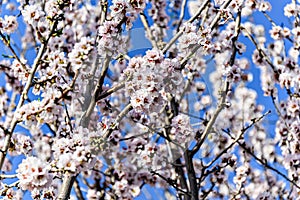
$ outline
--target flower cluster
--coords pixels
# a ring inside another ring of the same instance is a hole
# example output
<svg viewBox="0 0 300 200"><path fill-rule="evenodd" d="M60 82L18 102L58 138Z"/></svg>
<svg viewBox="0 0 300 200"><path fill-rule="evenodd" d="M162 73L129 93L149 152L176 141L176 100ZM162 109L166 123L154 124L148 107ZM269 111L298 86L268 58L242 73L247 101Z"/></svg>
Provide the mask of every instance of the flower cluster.
<svg viewBox="0 0 300 200"><path fill-rule="evenodd" d="M95 157L92 153L91 138L94 137L96 133L90 133L89 130L82 127L79 127L75 129L74 128L71 138L63 138L65 137L55 139L52 147L54 159L53 158L52 164L57 172L59 176L63 172L67 171L75 175L92 167L95 161Z"/></svg>
<svg viewBox="0 0 300 200"><path fill-rule="evenodd" d="M180 56L184 57L187 56L190 51L198 42L197 43L199 36L198 38L197 30L196 26L190 23L186 23L185 22L184 27L181 28L184 32L183 36L179 38L178 43L178 47L182 55Z"/></svg>
<svg viewBox="0 0 300 200"><path fill-rule="evenodd" d="M43 12L39 4L33 4L31 5L26 5L22 10L22 14L24 21L33 26L36 26L38 23L45 15L44 10Z"/></svg>
<svg viewBox="0 0 300 200"><path fill-rule="evenodd" d="M17 78L23 83L25 83L27 81L29 74L28 66L26 65L27 61L23 59L19 60L21 61L15 60L14 60L11 66L11 73L13 73L13 76Z"/></svg>
<svg viewBox="0 0 300 200"><path fill-rule="evenodd" d="M24 190L29 190L31 191L35 189L43 189L46 187L50 186L52 180L52 176L49 172L50 168L49 163L47 163L40 159L36 157L27 157L27 158L23 160L21 164L19 164L17 171L16 169L17 175L18 179L19 178L20 182L19 184L23 191Z"/></svg>
<svg viewBox="0 0 300 200"><path fill-rule="evenodd" d="M166 2L164 0L160 0L156 1L157 0L153 0L149 1L152 3L152 8L148 11L150 16L151 16L154 22L154 24L158 25L158 27L163 28L167 27L167 24L169 20L169 18L166 12L165 13Z"/></svg>
<svg viewBox="0 0 300 200"><path fill-rule="evenodd" d="M4 188L6 187L2 185L4 185L1 181L0 185L0 189L3 190L5 190L5 193L1 195L3 195L3 198L1 199L5 200L9 200L13 199L16 200L20 200L24 199L23 196L23 192L20 190L15 190L12 188Z"/></svg>
<svg viewBox="0 0 300 200"><path fill-rule="evenodd" d="M171 92L174 88L179 87L183 79L181 74L175 72L175 69L179 66L179 62L175 59L164 59L162 55L159 51L155 50L147 50L145 57L140 57L132 58L129 63L124 73L129 78L127 82L125 87L127 94L130 98L131 104L136 112L141 113L149 113L152 111L158 112L161 107L164 103L165 93L167 92Z"/></svg>
<svg viewBox="0 0 300 200"><path fill-rule="evenodd" d="M55 97L59 97L59 94L50 99L49 98L45 98L41 101L37 100L35 100L30 103L23 105L16 113L16 118L19 120L24 121L26 126L29 128L31 128L42 125L44 123L52 123L58 119L58 117L62 110L62 107L54 102Z"/></svg>
<svg viewBox="0 0 300 200"><path fill-rule="evenodd" d="M68 55L68 57L69 59L73 70L76 71L83 68L83 72L84 71L87 71L85 69L88 67L86 62L89 61L89 57L94 49L94 42L92 38L86 37L82 37L79 42L75 44L72 50Z"/></svg>
<svg viewBox="0 0 300 200"><path fill-rule="evenodd" d="M193 137L193 130L191 126L189 117L185 115L179 114L181 115L178 115L172 119L171 128L172 126L170 133L170 138L180 144L188 144L188 143Z"/></svg>
<svg viewBox="0 0 300 200"><path fill-rule="evenodd" d="M241 68L237 67L239 66L234 65L232 66L224 66L224 71L223 73L226 78L227 81L231 82L235 82L235 83L240 81L241 79L242 73Z"/></svg>
<svg viewBox="0 0 300 200"><path fill-rule="evenodd" d="M276 126L276 137L279 142L280 140L280 145L284 159L284 164L287 169L289 169L289 175L294 178L299 172L299 148L300 140L299 136L300 126L300 121L299 117L300 109L300 102L299 98L295 97L290 97L287 102L281 102L280 104L281 118L277 121Z"/></svg>
<svg viewBox="0 0 300 200"><path fill-rule="evenodd" d="M100 55L104 57L108 56L110 57L115 56L120 53L123 53L127 46L127 38L124 36L120 36L120 31L119 22L115 21L105 21L103 25L99 27L99 33L100 39L98 42L98 55Z"/></svg>
<svg viewBox="0 0 300 200"><path fill-rule="evenodd" d="M297 15L299 11L300 6L297 4L293 2L294 3L291 3L287 4L284 8L284 15L288 17L290 17L297 16Z"/></svg>
<svg viewBox="0 0 300 200"><path fill-rule="evenodd" d="M26 136L22 134L14 134L11 140L11 146L9 150L11 151L11 154L19 154L30 155L30 154L32 151L34 145L32 140L31 140L29 136Z"/></svg>
<svg viewBox="0 0 300 200"><path fill-rule="evenodd" d="M236 175L233 180L237 187L237 189L240 189L244 183L245 183L247 178L247 174L249 173L249 166L245 165L241 166L236 169Z"/></svg>
<svg viewBox="0 0 300 200"><path fill-rule="evenodd" d="M130 6L128 2L124 0L113 0L112 4L114 5L110 6L111 13L110 13L112 17L113 17L115 21L119 21L123 19L129 7Z"/></svg>
<svg viewBox="0 0 300 200"><path fill-rule="evenodd" d="M300 45L299 10L299 0L293 0L285 5L283 13L291 23L277 24L267 12L273 8L267 0L198 0L185 2L180 0L124 0L102 1L49 0L45 1L29 0L3 1L2 9L11 14L0 18L1 36L9 52L6 60L0 61L1 76L6 78L6 89L0 88L0 150L1 175L0 192L4 199L21 199L31 195L32 199L55 199L68 192L72 185L63 185L71 180L67 173L76 178L76 188L70 194L86 195L88 199L133 199L145 191L145 187L162 188L167 199L172 199L176 194L178 198L205 199L282 198L297 198L300 191L290 184L299 184L300 124L300 90L299 49ZM153 49L148 49L140 56L127 51L131 33L124 31L142 23L146 35ZM267 114L262 114L264 108L259 102L263 93L270 96L278 115L275 140L267 124ZM288 169L283 182L274 173L281 175L281 167L275 170L267 166L274 166L273 162ZM26 30L19 40L14 33L19 28L20 20L25 22ZM13 159L18 156L24 157L15 174L11 174L16 167ZM258 66L260 77L249 74L251 64ZM263 21L261 25L255 24L256 12L269 19ZM253 80L262 84L259 90L248 82ZM6 185L11 178L17 181L11 185ZM26 135L17 131L27 128ZM263 167L252 165L254 160ZM247 58L249 49L253 57ZM190 13L186 13L186 2ZM278 155L278 147L283 151ZM172 34L173 38L166 37Z"/></svg>

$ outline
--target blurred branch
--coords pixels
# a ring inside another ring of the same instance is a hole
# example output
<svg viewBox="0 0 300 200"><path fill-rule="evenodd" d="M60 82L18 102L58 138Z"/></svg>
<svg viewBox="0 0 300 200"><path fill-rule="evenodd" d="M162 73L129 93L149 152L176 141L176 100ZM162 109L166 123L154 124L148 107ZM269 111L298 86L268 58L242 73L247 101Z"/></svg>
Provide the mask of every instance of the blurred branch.
<svg viewBox="0 0 300 200"><path fill-rule="evenodd" d="M180 30L180 27L182 23L184 17L185 11L187 0L182 0L181 5L180 15L177 27L177 32L181 31Z"/></svg>
<svg viewBox="0 0 300 200"><path fill-rule="evenodd" d="M140 18L142 22L147 34L148 34L149 38L150 41L153 47L153 48L158 49L159 49L157 43L157 42L154 37L150 28L149 25L148 21L144 13L142 11L140 14Z"/></svg>
<svg viewBox="0 0 300 200"><path fill-rule="evenodd" d="M100 21L100 25L104 25L102 24L104 23L106 19L107 11L108 4L107 0L101 0L100 4L101 6L101 10Z"/></svg>
<svg viewBox="0 0 300 200"><path fill-rule="evenodd" d="M102 68L101 73L96 86L95 87L90 99L90 102L86 102L88 106L86 111L85 111L81 117L80 121L80 125L84 127L87 127L89 122L89 119L91 114L94 110L96 103L97 96L102 93L102 88L104 81L109 65L111 57L107 56L102 64Z"/></svg>
<svg viewBox="0 0 300 200"><path fill-rule="evenodd" d="M85 200L85 198L84 198L82 193L81 190L79 183L77 179L75 179L74 184L74 188L76 195L77 199L80 200Z"/></svg>

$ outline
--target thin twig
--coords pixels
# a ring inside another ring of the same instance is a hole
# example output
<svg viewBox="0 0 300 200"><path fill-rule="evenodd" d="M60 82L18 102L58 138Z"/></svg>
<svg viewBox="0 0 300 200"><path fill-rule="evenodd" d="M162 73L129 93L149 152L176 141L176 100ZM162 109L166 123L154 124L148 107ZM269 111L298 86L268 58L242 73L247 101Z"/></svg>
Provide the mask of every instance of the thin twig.
<svg viewBox="0 0 300 200"><path fill-rule="evenodd" d="M300 186L294 181L289 178L284 174L277 169L268 164L264 159L260 158L253 153L255 152L252 152L252 150L245 146L245 144L238 141L237 142L239 145L241 147L257 161L261 164L268 169L269 169L275 172L279 175L283 177L285 180L289 182L293 185L299 189L300 189ZM227 132L226 133L233 139L234 139L232 135Z"/></svg>
<svg viewBox="0 0 300 200"><path fill-rule="evenodd" d="M140 18L145 29L149 37L149 39L152 45L155 49L159 49L158 46L157 42L154 37L149 26L148 20L147 19L144 13L142 11L140 14Z"/></svg>
<svg viewBox="0 0 300 200"><path fill-rule="evenodd" d="M180 67L181 71L187 63L190 58L194 55L201 46L202 45L197 45L191 50L190 54L185 57L181 62L181 69ZM221 16L221 12L219 11L216 15L212 22L211 23L208 29L208 30L213 31L214 27L215 29L219 21ZM233 0L227 0L222 6L220 9L221 10L223 10L227 8L231 2Z"/></svg>
<svg viewBox="0 0 300 200"><path fill-rule="evenodd" d="M2 190L0 190L0 196L5 196L7 191L9 191L7 190L14 187L18 187L19 183L19 181L17 181L9 185L5 184L4 185Z"/></svg>
<svg viewBox="0 0 300 200"><path fill-rule="evenodd" d="M17 174L0 174L0 180L7 179L16 178L17 176Z"/></svg>
<svg viewBox="0 0 300 200"><path fill-rule="evenodd" d="M180 30L166 45L163 49L162 51L164 55L165 54L177 40L181 35L182 37L182 35L184 31L185 30ZM187 21L190 23L194 22L201 14L202 12L208 4L210 1L211 0L206 0L201 6L198 10L196 14L191 18Z"/></svg>
<svg viewBox="0 0 300 200"><path fill-rule="evenodd" d="M149 171L153 174L156 175L164 180L173 187L177 190L183 193L184 194L189 195L187 196L191 196L191 194L184 190L180 188L176 185L175 181L169 178L167 178L158 173L154 171Z"/></svg>
<svg viewBox="0 0 300 200"><path fill-rule="evenodd" d="M118 84L103 92L96 98L96 101L98 101L107 97L113 93L125 87L125 81L124 81L120 83L118 83Z"/></svg>
<svg viewBox="0 0 300 200"><path fill-rule="evenodd" d="M77 199L80 200L85 200L85 199L82 193L81 189L79 185L79 183L77 179L75 179L74 184L74 188L76 195Z"/></svg>
<svg viewBox="0 0 300 200"><path fill-rule="evenodd" d="M114 122L108 130L107 128L107 131L103 134L103 138L107 139L113 131L117 129L119 124L121 121L132 108L131 104L130 103L119 113Z"/></svg>
<svg viewBox="0 0 300 200"><path fill-rule="evenodd" d="M21 65L24 71L25 69L25 72L28 72L28 70L25 64L22 62L21 61L19 57L15 51L12 47L10 43L10 41L8 41L4 34L0 31L0 35L4 43L9 49L13 55L13 56Z"/></svg>
<svg viewBox="0 0 300 200"><path fill-rule="evenodd" d="M183 0L181 3L181 6L180 15L177 27L177 32L179 32L180 27L182 23L184 17L185 11L187 0Z"/></svg>
<svg viewBox="0 0 300 200"><path fill-rule="evenodd" d="M211 131L212 128L217 118L220 113L225 107L226 104L225 103L226 98L229 88L229 83L230 82L226 81L223 91L221 93L221 98L216 110L212 116L212 118L208 121L207 126L206 126L204 131L201 136L201 137L197 142L197 143L192 150L193 155L197 153L200 148L208 135Z"/></svg>
<svg viewBox="0 0 300 200"><path fill-rule="evenodd" d="M261 116L258 118L256 118L251 120L251 124L250 124L245 128L244 128L241 130L239 135L235 138L233 142L222 150L210 163L205 166L205 168L210 168L214 162L215 162L225 153L231 148L241 139L242 139L242 137L249 128L250 128L255 124L260 121L266 116L271 113L270 109L269 111L265 113Z"/></svg>
<svg viewBox="0 0 300 200"><path fill-rule="evenodd" d="M276 75L278 73L275 67L268 57L266 53L263 50L258 44L253 37L248 31L247 29L246 29L242 26L239 28L244 31L244 33L250 40L255 46L258 51L260 56L270 65L273 70Z"/></svg>

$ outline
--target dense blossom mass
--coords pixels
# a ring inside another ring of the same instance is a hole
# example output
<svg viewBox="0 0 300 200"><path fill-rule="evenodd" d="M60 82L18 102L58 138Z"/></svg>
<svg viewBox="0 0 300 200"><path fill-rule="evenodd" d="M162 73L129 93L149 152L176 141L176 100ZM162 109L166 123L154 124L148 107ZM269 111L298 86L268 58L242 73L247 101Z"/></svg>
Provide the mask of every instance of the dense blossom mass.
<svg viewBox="0 0 300 200"><path fill-rule="evenodd" d="M260 0L83 0L18 0L14 1L4 0L0 2L1 15L0 20L1 55L0 62L0 199L57 199L61 200L74 199L182 199L186 200L211 199L297 199L300 195L299 165L300 161L300 76L299 61L300 39L300 0L290 0L283 2ZM275 15L283 15L280 19Z"/></svg>

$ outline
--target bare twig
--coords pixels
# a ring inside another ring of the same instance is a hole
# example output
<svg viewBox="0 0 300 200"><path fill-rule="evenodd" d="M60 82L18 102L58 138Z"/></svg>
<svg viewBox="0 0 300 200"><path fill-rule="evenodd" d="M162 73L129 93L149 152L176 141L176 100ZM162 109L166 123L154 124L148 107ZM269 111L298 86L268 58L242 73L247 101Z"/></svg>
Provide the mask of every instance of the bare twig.
<svg viewBox="0 0 300 200"><path fill-rule="evenodd" d="M260 121L266 116L272 112L270 111L268 111L258 118L253 119L251 120L251 124L250 124L245 128L243 128L240 132L240 134L234 139L235 140L231 142L231 144L224 148L210 163L205 166L205 168L210 168L213 164L214 163L225 153L230 149L241 139L242 139L242 137L249 128L250 128L255 124Z"/></svg>
<svg viewBox="0 0 300 200"><path fill-rule="evenodd" d="M25 64L22 62L21 61L19 57L15 51L12 47L9 40L8 41L4 34L0 31L0 35L4 43L9 49L13 55L13 56L21 65L24 71L25 70L27 73L28 71L28 69L27 69Z"/></svg>
<svg viewBox="0 0 300 200"><path fill-rule="evenodd" d="M184 17L185 11L187 0L183 0L181 3L181 6L180 15L177 27L177 32L179 32L180 27L182 23Z"/></svg>
<svg viewBox="0 0 300 200"><path fill-rule="evenodd" d="M16 178L17 176L17 174L0 174L0 180L7 179Z"/></svg>
<svg viewBox="0 0 300 200"><path fill-rule="evenodd" d="M79 185L79 183L77 179L75 179L74 183L74 187L77 199L80 200L84 200L85 199L81 191L81 189Z"/></svg>
<svg viewBox="0 0 300 200"><path fill-rule="evenodd" d="M7 191L9 191L7 190L14 187L18 187L19 183L19 181L17 181L9 185L5 184L4 185L3 189L1 190L0 191L0 196L5 196Z"/></svg>
<svg viewBox="0 0 300 200"><path fill-rule="evenodd" d="M140 18L147 33L149 37L149 39L152 45L155 49L159 49L157 43L157 42L154 37L149 26L149 24L145 15L142 11L140 14Z"/></svg>

